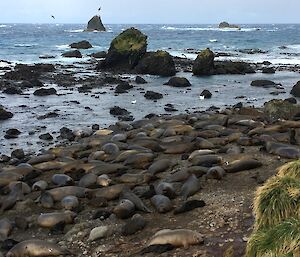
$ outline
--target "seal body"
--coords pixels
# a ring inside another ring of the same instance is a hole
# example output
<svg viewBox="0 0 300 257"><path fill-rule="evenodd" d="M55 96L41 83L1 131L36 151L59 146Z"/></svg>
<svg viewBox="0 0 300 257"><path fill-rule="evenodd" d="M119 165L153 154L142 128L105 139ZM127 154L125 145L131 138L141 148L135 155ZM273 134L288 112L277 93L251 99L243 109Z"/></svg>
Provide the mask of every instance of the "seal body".
<svg viewBox="0 0 300 257"><path fill-rule="evenodd" d="M151 203L155 206L156 210L160 213L165 213L171 211L173 208L173 206L170 200L167 196L161 195L156 195L151 198Z"/></svg>

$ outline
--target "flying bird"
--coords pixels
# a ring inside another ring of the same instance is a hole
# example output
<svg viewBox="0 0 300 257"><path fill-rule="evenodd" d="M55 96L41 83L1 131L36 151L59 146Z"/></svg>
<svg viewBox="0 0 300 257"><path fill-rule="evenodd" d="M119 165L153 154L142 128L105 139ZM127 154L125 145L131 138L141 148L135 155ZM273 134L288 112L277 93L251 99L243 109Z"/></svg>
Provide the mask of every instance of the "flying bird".
<svg viewBox="0 0 300 257"><path fill-rule="evenodd" d="M56 18L52 15L50 16L54 19Z"/></svg>
<svg viewBox="0 0 300 257"><path fill-rule="evenodd" d="M99 10L97 11L101 11L101 7L97 9Z"/></svg>

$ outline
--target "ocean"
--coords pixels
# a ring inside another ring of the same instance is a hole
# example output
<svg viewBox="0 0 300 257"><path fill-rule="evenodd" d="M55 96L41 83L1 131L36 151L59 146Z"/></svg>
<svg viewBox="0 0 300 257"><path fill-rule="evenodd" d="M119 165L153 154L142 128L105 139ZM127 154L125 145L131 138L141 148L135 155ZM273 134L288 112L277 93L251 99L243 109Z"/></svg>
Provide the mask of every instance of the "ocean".
<svg viewBox="0 0 300 257"><path fill-rule="evenodd" d="M83 51L85 55L98 51L107 50L112 39L123 30L129 27L135 27L139 29L148 36L148 50L153 50L162 49L167 50L173 55L179 56L196 57L195 52L208 47L217 52L224 52L230 54L230 59L236 59L254 62L265 60L272 62L274 64L300 64L300 24L241 24L242 30L228 29L220 29L215 25L174 25L170 24L166 25L162 24L158 25L128 25L124 24L120 25L106 25L108 32L92 33L83 32L85 24L0 24L0 58L8 61L28 63L39 62L70 62L72 60L61 57L61 53L68 50L71 43L82 40L88 40L95 48ZM42 60L38 58L43 55L52 55L57 58L48 60ZM248 49L254 49L259 51L249 52Z"/></svg>
<svg viewBox="0 0 300 257"><path fill-rule="evenodd" d="M278 71L274 74L264 74L260 72L244 75L221 75L205 77L194 77L191 73L181 72L176 75L185 77L191 82L192 86L189 90L162 86L169 79L156 76L145 75L144 77L149 83L142 87L135 85L128 93L117 96L113 95L115 85L110 85L93 89L91 93L83 94L78 92L77 88L81 86L80 82L69 88L54 84L45 84L46 87L55 87L59 94L53 96L41 97L32 96L35 89L28 89L21 95L7 95L0 92L0 104L13 113L13 118L6 121L0 122L0 154L9 154L13 149L22 148L27 152L35 152L49 147L59 142L56 138L59 134L59 129L65 126L74 130L87 128L94 124L99 124L102 129L114 123L118 120L109 114L110 107L117 105L130 111L136 120L142 118L149 113L166 114L165 105L172 104L178 111L171 114L204 111L213 106L218 107L222 109L240 102L247 106L263 106L264 102L268 101L274 98L286 98L291 97L290 90L299 79L299 72L286 71ZM242 60L252 62L258 62L269 61L273 64L289 64L293 66L300 64L300 24L241 25L242 30L226 30L218 29L216 25L107 25L108 32L83 32L85 24L0 24L0 60L5 60L14 63L37 63L44 62L58 64L66 64L73 63L76 67L68 70L82 76L80 72L85 72L86 66L80 66L80 62L90 59L89 54L95 52L107 50L112 39L123 30L133 26L139 29L148 36L148 50L164 49L176 56L195 58L197 51L208 47L217 52L225 53L226 57L220 57L216 59ZM69 44L86 39L93 45L93 49L81 50L84 58L80 60L71 58L64 58L60 55L70 49ZM268 79L283 85L283 90L256 88L250 86L251 81L258 79ZM148 90L163 93L164 98L156 102L145 100L143 94ZM17 128L22 132L18 138L8 140L4 139L5 131L11 128ZM48 132L56 139L51 142L42 142L38 136ZM198 98L203 89L209 89L212 93L212 98L203 100ZM41 120L37 118L50 112L56 112L59 117ZM45 55L53 55L54 59L39 59ZM124 74L124 78L134 80L135 76ZM98 76L92 67L89 71L92 75ZM0 66L6 66L5 62L0 62Z"/></svg>

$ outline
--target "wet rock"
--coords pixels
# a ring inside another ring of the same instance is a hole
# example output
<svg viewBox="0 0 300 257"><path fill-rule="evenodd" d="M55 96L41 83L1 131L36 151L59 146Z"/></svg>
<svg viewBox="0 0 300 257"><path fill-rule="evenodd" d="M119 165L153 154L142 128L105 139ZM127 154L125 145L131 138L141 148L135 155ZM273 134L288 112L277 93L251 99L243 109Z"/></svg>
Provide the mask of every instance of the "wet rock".
<svg viewBox="0 0 300 257"><path fill-rule="evenodd" d="M21 132L17 129L14 128L12 129L7 130L5 135L4 138L9 139L17 138L20 133L21 135Z"/></svg>
<svg viewBox="0 0 300 257"><path fill-rule="evenodd" d="M63 57L70 58L82 58L82 55L80 51L79 50L75 50L73 51L69 51L62 54Z"/></svg>
<svg viewBox="0 0 300 257"><path fill-rule="evenodd" d="M288 101L280 100L272 100L264 104L264 113L268 121L275 121L279 119L284 119L289 120L294 118L292 117L298 116L300 112L300 105L289 103Z"/></svg>
<svg viewBox="0 0 300 257"><path fill-rule="evenodd" d="M49 141L53 140L53 136L49 133L46 133L39 136L39 138L43 140Z"/></svg>
<svg viewBox="0 0 300 257"><path fill-rule="evenodd" d="M262 73L270 74L274 74L275 73L275 69L272 67L265 67L262 69Z"/></svg>
<svg viewBox="0 0 300 257"><path fill-rule="evenodd" d="M129 90L133 88L134 87L127 82L122 82L124 83L121 83L116 87L115 92L117 94L127 93L128 91Z"/></svg>
<svg viewBox="0 0 300 257"><path fill-rule="evenodd" d="M86 40L84 40L82 41L70 44L71 49L72 48L81 49L87 49L92 48L92 45Z"/></svg>
<svg viewBox="0 0 300 257"><path fill-rule="evenodd" d="M20 160L24 158L25 156L24 150L22 149L15 149L11 154L11 158L15 158Z"/></svg>
<svg viewBox="0 0 300 257"><path fill-rule="evenodd" d="M276 84L275 82L268 80L255 80L251 82L251 86L255 87L259 87L268 88L275 87L279 84Z"/></svg>
<svg viewBox="0 0 300 257"><path fill-rule="evenodd" d="M55 118L59 116L59 114L55 112L50 112L44 115L38 116L37 119L40 120L41 120L49 118Z"/></svg>
<svg viewBox="0 0 300 257"><path fill-rule="evenodd" d="M120 34L112 41L106 57L104 61L99 64L98 68L111 69L131 70L135 67L146 52L147 46L147 36L140 31L134 28L131 28L124 31Z"/></svg>
<svg viewBox="0 0 300 257"><path fill-rule="evenodd" d="M87 25L87 27L85 31L89 32L90 31L106 31L106 29L103 24L100 16L96 15L92 17L89 21Z"/></svg>
<svg viewBox="0 0 300 257"><path fill-rule="evenodd" d="M164 98L162 97L164 96L160 93L159 93L152 91L147 91L144 96L146 99L151 100L156 100Z"/></svg>
<svg viewBox="0 0 300 257"><path fill-rule="evenodd" d="M194 62L193 67L193 74L201 76L202 75L209 75L213 74L214 66L214 53L208 48L206 49L201 51Z"/></svg>
<svg viewBox="0 0 300 257"><path fill-rule="evenodd" d="M140 76L136 76L135 81L137 84L146 84L147 82L145 79Z"/></svg>
<svg viewBox="0 0 300 257"><path fill-rule="evenodd" d="M144 57L142 58L138 64L135 69L137 73L144 74L156 75L165 76L173 76L176 74L175 65L173 58L168 52L158 50L160 51L146 53Z"/></svg>
<svg viewBox="0 0 300 257"><path fill-rule="evenodd" d="M36 96L44 96L55 95L57 93L56 89L52 88L40 88L42 89L37 89L33 94Z"/></svg>
<svg viewBox="0 0 300 257"><path fill-rule="evenodd" d="M186 78L182 77L172 77L168 82L163 85L167 85L175 87L190 87L191 85L191 84Z"/></svg>
<svg viewBox="0 0 300 257"><path fill-rule="evenodd" d="M240 26L232 24L227 23L229 22L223 21L225 22L221 22L219 25L219 28L222 29L228 29L228 28L230 29L234 28L235 29L241 29Z"/></svg>
<svg viewBox="0 0 300 257"><path fill-rule="evenodd" d="M3 93L11 95L18 94L22 94L22 90L14 86L10 86L12 87L9 87L3 90Z"/></svg>
<svg viewBox="0 0 300 257"><path fill-rule="evenodd" d="M97 59L106 58L107 53L104 51L99 51L101 52L92 53L91 56L92 57L96 58Z"/></svg>
<svg viewBox="0 0 300 257"><path fill-rule="evenodd" d="M297 100L293 97L291 97L284 100L285 101L286 101L292 104L297 104Z"/></svg>
<svg viewBox="0 0 300 257"><path fill-rule="evenodd" d="M0 105L0 120L5 120L9 119L13 117L13 114L11 112L7 111Z"/></svg>
<svg viewBox="0 0 300 257"><path fill-rule="evenodd" d="M205 98L206 99L208 99L212 97L212 95L210 91L205 89L205 91L204 89L200 95L201 96Z"/></svg>
<svg viewBox="0 0 300 257"><path fill-rule="evenodd" d="M44 86L42 82L40 80L36 79L30 79L32 80L24 81L22 82L20 86L23 89L33 88L37 87L39 88Z"/></svg>
<svg viewBox="0 0 300 257"><path fill-rule="evenodd" d="M117 106L113 106L115 107L110 108L110 114L114 116L125 116L130 114L130 112L123 108Z"/></svg>
<svg viewBox="0 0 300 257"><path fill-rule="evenodd" d="M221 62L215 62L215 69L213 72L213 74L243 74L241 75L255 73L255 71L251 64L244 62L243 62L223 61Z"/></svg>
<svg viewBox="0 0 300 257"><path fill-rule="evenodd" d="M300 81L298 81L293 87L290 93L294 96L296 97L300 97Z"/></svg>
<svg viewBox="0 0 300 257"><path fill-rule="evenodd" d="M75 137L75 136L72 130L71 130L68 128L64 127L60 129L60 136L62 139L66 139L70 141L74 141Z"/></svg>
<svg viewBox="0 0 300 257"><path fill-rule="evenodd" d="M39 58L42 59L53 59L57 57L53 55L52 55L40 55Z"/></svg>

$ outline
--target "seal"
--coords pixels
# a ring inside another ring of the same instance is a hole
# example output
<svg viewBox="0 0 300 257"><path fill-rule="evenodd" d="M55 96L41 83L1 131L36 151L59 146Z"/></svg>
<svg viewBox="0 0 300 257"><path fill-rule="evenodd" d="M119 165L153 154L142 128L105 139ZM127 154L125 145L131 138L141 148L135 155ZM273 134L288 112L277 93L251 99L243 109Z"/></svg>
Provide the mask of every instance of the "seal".
<svg viewBox="0 0 300 257"><path fill-rule="evenodd" d="M213 165L217 165L221 163L222 161L222 157L215 155L197 155L192 159L190 160L193 165L196 166L212 167Z"/></svg>
<svg viewBox="0 0 300 257"><path fill-rule="evenodd" d="M23 182L11 182L8 186L8 189L9 187L10 191L14 191L16 189L14 189L18 184L22 184L20 185L21 189L21 190L23 194L27 194L31 193L31 188L28 186L29 185Z"/></svg>
<svg viewBox="0 0 300 257"><path fill-rule="evenodd" d="M91 190L89 189L84 188L75 186L63 186L65 187L60 187L51 189L47 191L53 198L54 201L60 201L66 196L72 195L78 197L78 198L82 198L86 197Z"/></svg>
<svg viewBox="0 0 300 257"><path fill-rule="evenodd" d="M70 211L66 211L62 213L59 212L47 213L42 214L38 217L37 222L40 227L47 228L51 228L57 224L61 222L63 222L66 224L71 224L74 222L74 218L77 216L76 213Z"/></svg>
<svg viewBox="0 0 300 257"><path fill-rule="evenodd" d="M195 245L200 244L204 242L203 236L199 233L198 232L186 229L177 229L173 230L167 229L163 229L165 230L158 231L151 239L148 245L148 246L155 245L159 245L170 244L176 247L182 247L186 248L191 245Z"/></svg>
<svg viewBox="0 0 300 257"><path fill-rule="evenodd" d="M103 198L109 201L112 200L114 200L118 198L123 190L128 187L126 186L128 185L120 184L116 184L118 185L114 185L106 187L105 187L98 189L94 189L91 193L93 197L102 198Z"/></svg>
<svg viewBox="0 0 300 257"><path fill-rule="evenodd" d="M17 201L24 200L24 196L22 188L22 183L16 183L12 189L12 190L9 194L2 202L1 209L0 211L2 212L9 209L13 208Z"/></svg>
<svg viewBox="0 0 300 257"><path fill-rule="evenodd" d="M62 186L69 186L73 184L73 180L70 176L63 174L54 174L52 177L52 181L55 185Z"/></svg>
<svg viewBox="0 0 300 257"><path fill-rule="evenodd" d="M69 210L73 210L77 208L78 208L79 204L79 201L77 197L75 196L68 196L64 197L61 201L61 204L64 209Z"/></svg>
<svg viewBox="0 0 300 257"><path fill-rule="evenodd" d="M151 198L151 202L156 209L159 213L166 213L172 210L173 208L172 202L170 200L167 196L161 195L155 195Z"/></svg>
<svg viewBox="0 0 300 257"><path fill-rule="evenodd" d="M30 159L29 159L28 163L32 165L33 165L46 162L54 160L56 157L55 155L50 153L51 154L45 154L37 156L35 156Z"/></svg>
<svg viewBox="0 0 300 257"><path fill-rule="evenodd" d="M37 200L41 205L44 208L50 209L53 208L54 204L54 200L52 196L49 192L46 192L42 191L41 194L40 198Z"/></svg>
<svg viewBox="0 0 300 257"><path fill-rule="evenodd" d="M135 214L121 229L121 234L125 236L127 236L135 234L135 233L144 229L147 223L145 219L139 214Z"/></svg>
<svg viewBox="0 0 300 257"><path fill-rule="evenodd" d="M86 174L79 180L78 185L80 187L87 188L91 187L96 184L98 176L92 173L87 173L89 174Z"/></svg>
<svg viewBox="0 0 300 257"><path fill-rule="evenodd" d="M121 195L120 198L123 199L127 199L131 201L135 205L136 209L146 213L151 213L151 211L143 202L139 197L130 190L127 188L123 190Z"/></svg>
<svg viewBox="0 0 300 257"><path fill-rule="evenodd" d="M206 176L207 179L213 179L220 180L224 177L226 172L225 171L222 167L218 166L217 166L210 168L207 173Z"/></svg>
<svg viewBox="0 0 300 257"><path fill-rule="evenodd" d="M167 176L166 181L170 183L175 182L181 182L187 180L190 175L190 174L187 170L183 169L179 169L181 170L178 170L171 174Z"/></svg>
<svg viewBox="0 0 300 257"><path fill-rule="evenodd" d="M164 195L172 199L176 198L177 195L174 188L172 184L167 182L159 182L155 187L155 191L157 195Z"/></svg>
<svg viewBox="0 0 300 257"><path fill-rule="evenodd" d="M130 200L126 199L122 199L117 206L113 209L113 212L118 218L122 219L126 219L131 217L134 213L135 209L135 205Z"/></svg>
<svg viewBox="0 0 300 257"><path fill-rule="evenodd" d="M242 160L238 160L234 161L228 165L224 167L225 171L228 173L234 173L246 170L254 169L262 166L262 164L260 161L253 159L240 159Z"/></svg>
<svg viewBox="0 0 300 257"><path fill-rule="evenodd" d="M97 184L103 187L107 187L111 184L112 180L110 179L108 175L104 174L97 177Z"/></svg>
<svg viewBox="0 0 300 257"><path fill-rule="evenodd" d="M48 184L47 182L43 180L40 180L36 182L32 185L32 191L43 191L47 189L48 188Z"/></svg>
<svg viewBox="0 0 300 257"><path fill-rule="evenodd" d="M153 177L153 175L147 172L141 172L143 173L133 174L128 173L124 174L118 178L117 179L118 182L123 183L141 184L148 183Z"/></svg>
<svg viewBox="0 0 300 257"><path fill-rule="evenodd" d="M56 244L41 240L33 239L31 240L27 240L19 243L12 248L6 255L6 257L27 257L46 256L54 256L67 255L71 255L70 251L61 248Z"/></svg>
<svg viewBox="0 0 300 257"><path fill-rule="evenodd" d="M150 153L137 153L139 154L131 155L125 160L124 164L133 168L139 169L143 169L147 168L150 164L150 162L152 162L154 158L154 154Z"/></svg>
<svg viewBox="0 0 300 257"><path fill-rule="evenodd" d="M201 189L200 182L197 177L193 174L186 180L186 181L182 186L180 193L181 197L182 195L185 201L189 196L191 196L195 194Z"/></svg>
<svg viewBox="0 0 300 257"><path fill-rule="evenodd" d="M11 232L13 228L12 224L9 219L5 218L4 218L0 220L0 241L3 241L7 239Z"/></svg>
<svg viewBox="0 0 300 257"><path fill-rule="evenodd" d="M105 152L106 154L116 156L118 153L119 155L120 150L118 146L116 144L112 143L106 143L106 144L102 146L101 150Z"/></svg>
<svg viewBox="0 0 300 257"><path fill-rule="evenodd" d="M178 214L187 212L193 210L197 208L201 208L207 205L206 204L203 200L190 200L192 201L187 201L185 202L180 206L175 209L174 212L175 215Z"/></svg>
<svg viewBox="0 0 300 257"><path fill-rule="evenodd" d="M161 159L156 161L152 164L151 165L148 169L148 172L153 175L166 171L171 165L172 163L170 159Z"/></svg>

